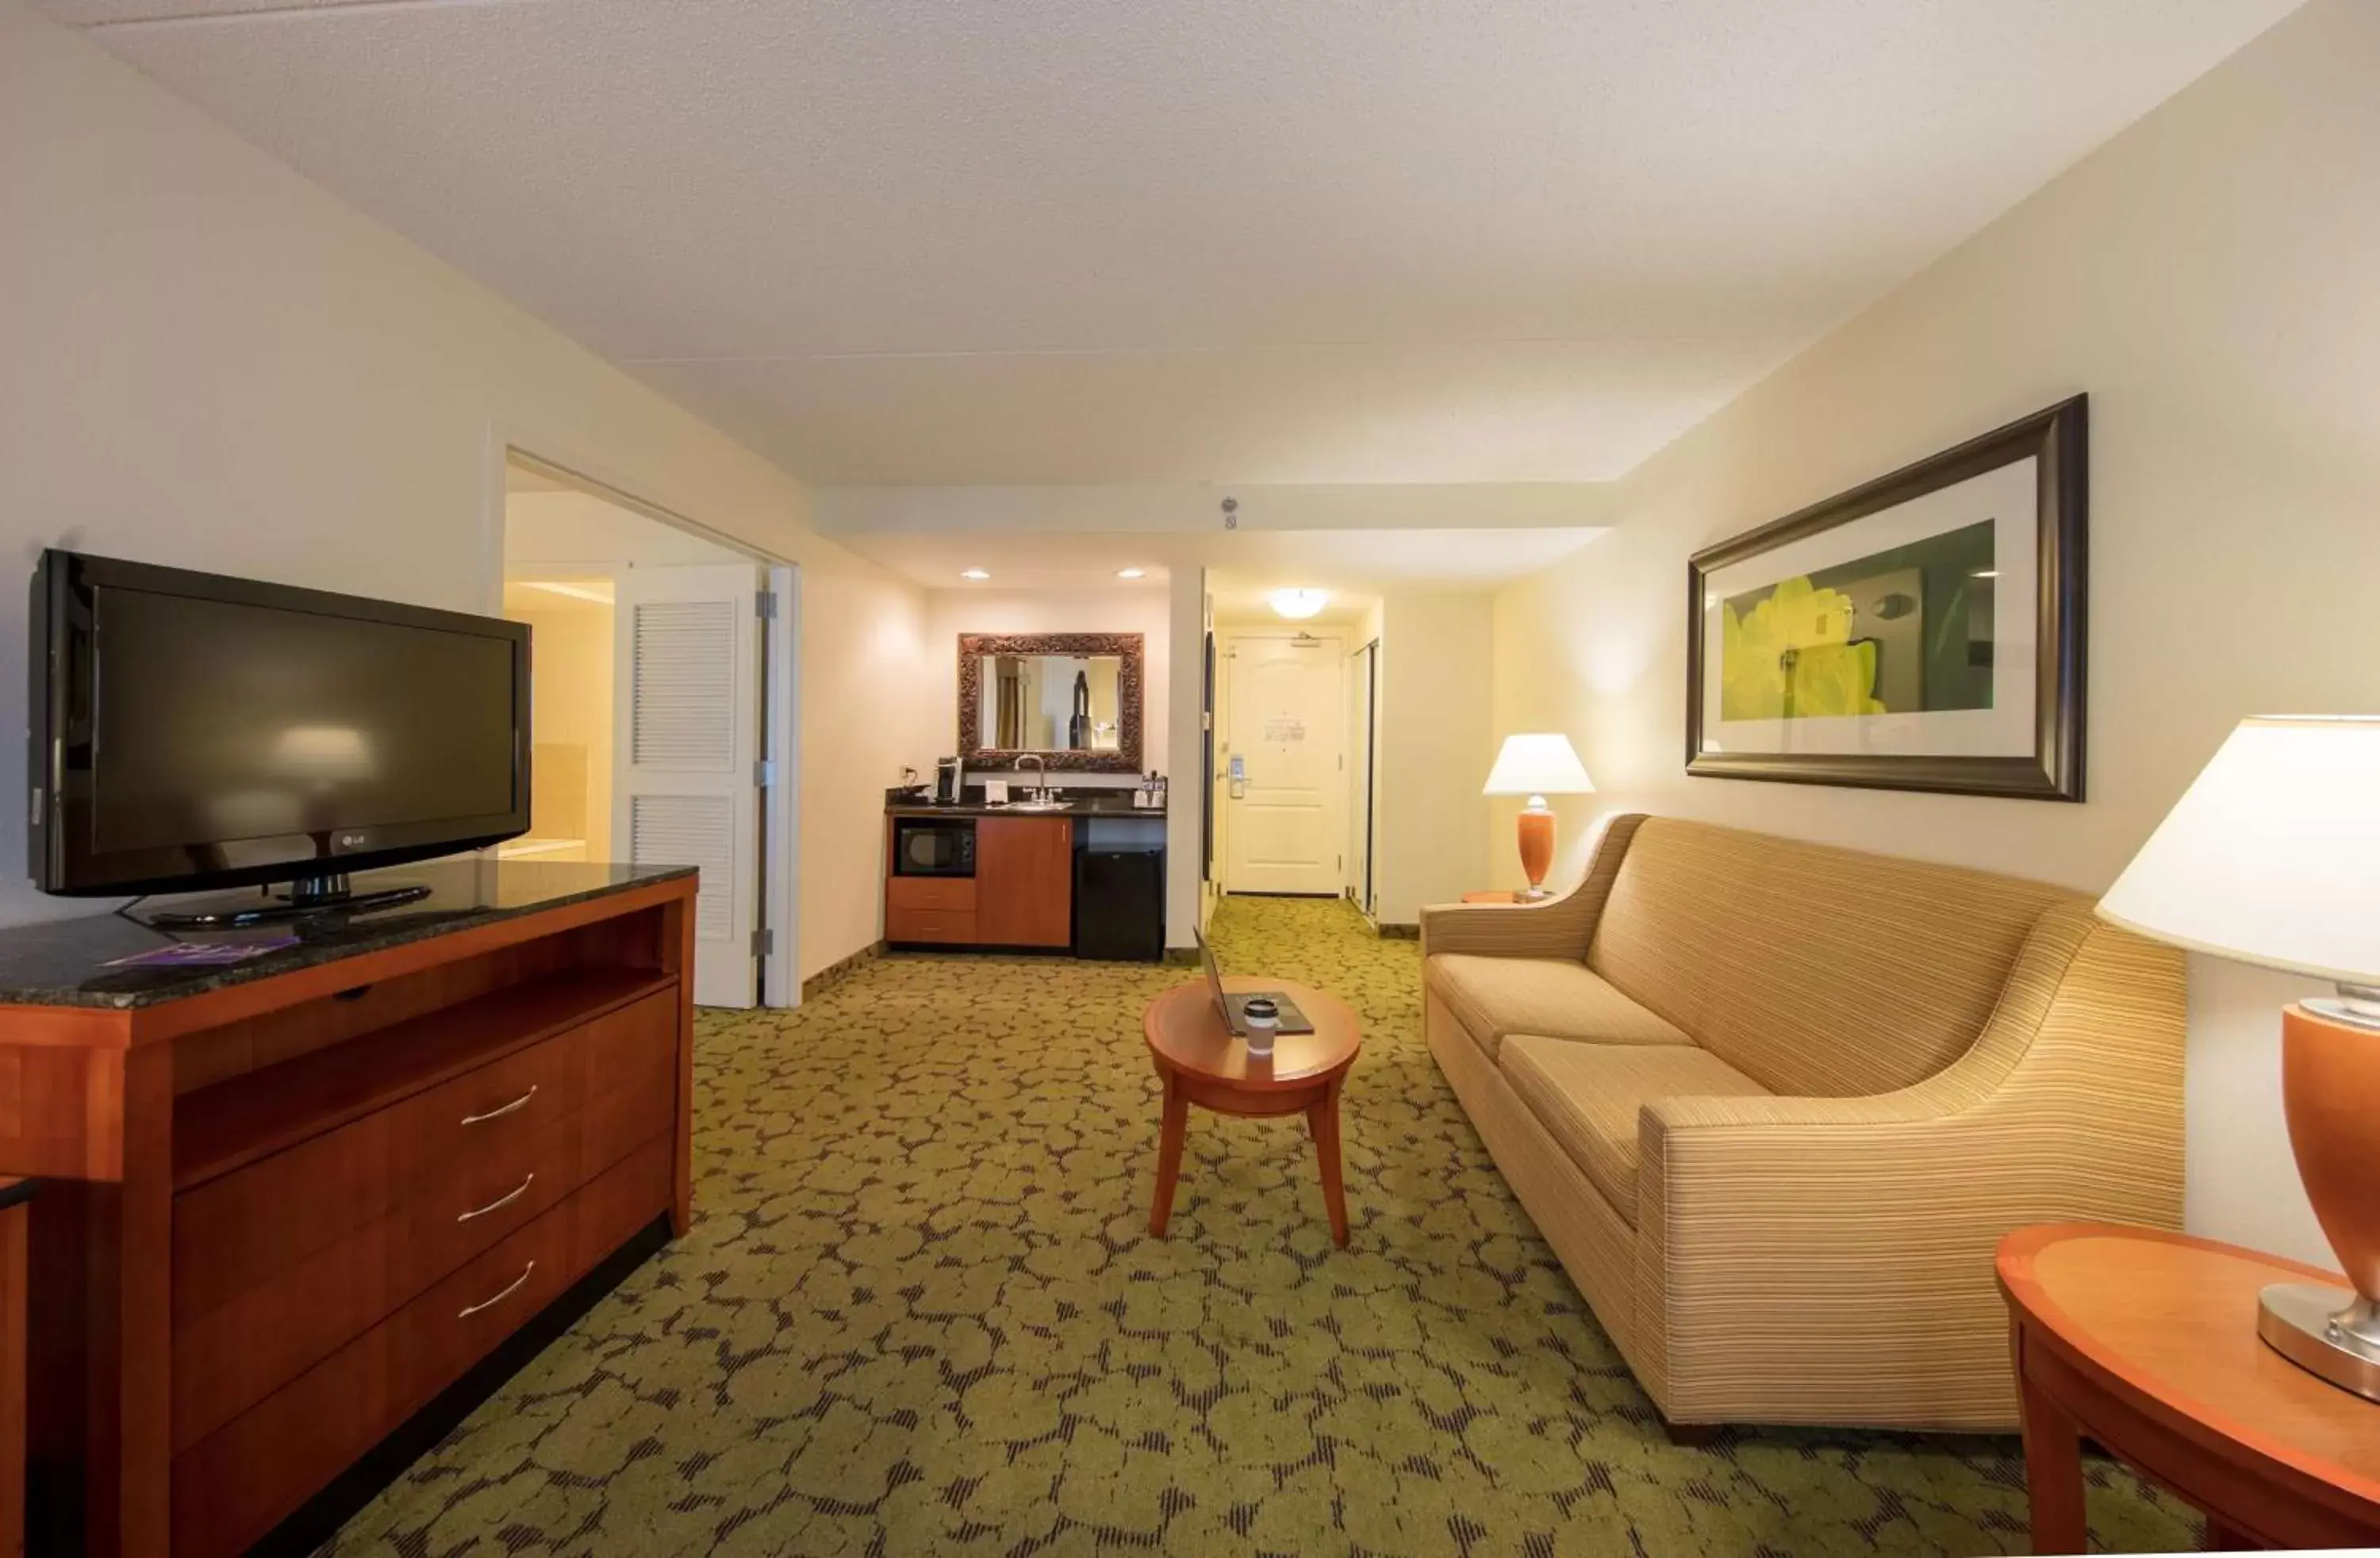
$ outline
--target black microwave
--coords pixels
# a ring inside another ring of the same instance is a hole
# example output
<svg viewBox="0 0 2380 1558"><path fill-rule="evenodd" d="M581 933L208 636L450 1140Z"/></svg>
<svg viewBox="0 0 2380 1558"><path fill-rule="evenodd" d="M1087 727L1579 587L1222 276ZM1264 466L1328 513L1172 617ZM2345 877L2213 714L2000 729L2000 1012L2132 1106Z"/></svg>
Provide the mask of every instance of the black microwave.
<svg viewBox="0 0 2380 1558"><path fill-rule="evenodd" d="M898 876L923 877L973 877L976 872L976 822L970 818L895 817L893 823L893 873Z"/></svg>

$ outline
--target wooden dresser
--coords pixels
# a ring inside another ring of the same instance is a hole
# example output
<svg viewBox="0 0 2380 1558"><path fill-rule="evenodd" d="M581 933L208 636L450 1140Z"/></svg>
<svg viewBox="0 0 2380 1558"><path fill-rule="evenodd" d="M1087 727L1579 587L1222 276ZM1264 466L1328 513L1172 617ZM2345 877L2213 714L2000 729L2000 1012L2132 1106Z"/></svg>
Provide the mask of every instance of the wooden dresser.
<svg viewBox="0 0 2380 1558"><path fill-rule="evenodd" d="M274 1535L309 1540L370 1492L370 1468L398 1469L407 1443L462 1412L550 1332L689 1221L693 878L690 870L474 860L384 873L436 888L426 906L308 930L305 943L229 968L122 968L110 960L164 939L112 916L0 931L0 1169L49 1181L32 1204L30 1439L37 1549L219 1558Z"/></svg>

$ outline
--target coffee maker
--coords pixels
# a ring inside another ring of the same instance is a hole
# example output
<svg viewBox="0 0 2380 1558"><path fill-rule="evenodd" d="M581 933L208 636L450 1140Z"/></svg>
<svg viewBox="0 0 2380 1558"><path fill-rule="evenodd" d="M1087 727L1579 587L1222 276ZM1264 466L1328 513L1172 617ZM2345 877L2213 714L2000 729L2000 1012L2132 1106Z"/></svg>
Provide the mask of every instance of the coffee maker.
<svg viewBox="0 0 2380 1558"><path fill-rule="evenodd" d="M936 786L934 798L937 804L958 804L964 800L964 761L959 757L946 757L937 761Z"/></svg>

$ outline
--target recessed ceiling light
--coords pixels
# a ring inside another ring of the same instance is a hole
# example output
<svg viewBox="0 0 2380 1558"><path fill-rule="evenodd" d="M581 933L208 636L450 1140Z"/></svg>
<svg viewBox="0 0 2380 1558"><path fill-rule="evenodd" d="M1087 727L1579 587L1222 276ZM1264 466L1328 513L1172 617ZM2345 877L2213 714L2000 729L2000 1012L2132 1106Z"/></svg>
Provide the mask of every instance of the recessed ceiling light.
<svg viewBox="0 0 2380 1558"><path fill-rule="evenodd" d="M988 571L979 567L970 567L961 571L960 577L965 579L977 581L988 580L991 577Z"/></svg>
<svg viewBox="0 0 2380 1558"><path fill-rule="evenodd" d="M1135 566L1119 569L1115 577L1127 580L1137 580L1146 577L1146 569Z"/></svg>
<svg viewBox="0 0 2380 1558"><path fill-rule="evenodd" d="M1308 588L1293 588L1273 590L1269 597L1269 604L1279 615L1294 621L1314 617L1322 610L1330 598L1329 590Z"/></svg>

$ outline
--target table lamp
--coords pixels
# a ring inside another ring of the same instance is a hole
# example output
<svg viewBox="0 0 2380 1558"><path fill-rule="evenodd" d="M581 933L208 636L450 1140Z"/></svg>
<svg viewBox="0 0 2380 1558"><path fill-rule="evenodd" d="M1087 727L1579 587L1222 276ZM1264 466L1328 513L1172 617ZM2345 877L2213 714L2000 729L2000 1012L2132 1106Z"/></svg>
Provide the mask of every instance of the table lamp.
<svg viewBox="0 0 2380 1558"><path fill-rule="evenodd" d="M2110 921L2189 949L2334 981L2338 997L2294 1004L2283 1012L2283 1106L2304 1190L2354 1292L2316 1284L2277 1284L2264 1290L2258 1323L2262 1338L2291 1361L2340 1386L2380 1401L2380 717L2251 718L2238 726L2103 899L2098 912Z"/></svg>
<svg viewBox="0 0 2380 1558"><path fill-rule="evenodd" d="M1519 850L1529 885L1524 897L1537 898L1545 895L1541 884L1554 859L1555 821L1545 799L1548 795L1591 793L1595 787L1567 736L1558 733L1516 734L1506 737L1482 793L1490 796L1526 796L1529 802L1519 817Z"/></svg>

